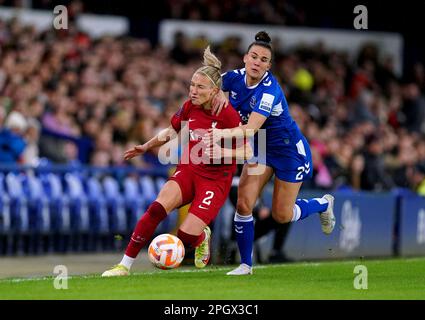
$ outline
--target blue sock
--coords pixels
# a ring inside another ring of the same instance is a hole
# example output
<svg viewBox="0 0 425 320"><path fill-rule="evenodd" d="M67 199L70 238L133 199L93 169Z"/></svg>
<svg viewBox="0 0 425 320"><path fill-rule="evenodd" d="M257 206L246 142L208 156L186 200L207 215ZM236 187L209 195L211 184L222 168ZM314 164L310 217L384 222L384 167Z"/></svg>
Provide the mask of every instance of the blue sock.
<svg viewBox="0 0 425 320"><path fill-rule="evenodd" d="M304 199L297 199L295 204L294 213L292 221L296 221L301 220L306 218L310 215L316 213L325 212L328 207L328 202L326 199L322 198L315 198L310 200Z"/></svg>
<svg viewBox="0 0 425 320"><path fill-rule="evenodd" d="M252 266L252 258L254 235L254 223L252 215L247 216L243 216L237 213L236 212L234 219L234 223L236 235L236 238L238 245L241 258L241 263L248 264L246 265Z"/></svg>

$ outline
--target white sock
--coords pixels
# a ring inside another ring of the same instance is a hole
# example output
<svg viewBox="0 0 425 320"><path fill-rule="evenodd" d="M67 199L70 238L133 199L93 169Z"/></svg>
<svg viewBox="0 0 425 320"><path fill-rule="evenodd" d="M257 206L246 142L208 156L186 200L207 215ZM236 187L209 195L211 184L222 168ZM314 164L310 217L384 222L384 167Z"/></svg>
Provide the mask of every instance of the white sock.
<svg viewBox="0 0 425 320"><path fill-rule="evenodd" d="M135 260L135 258L132 258L126 255L124 255L120 263L120 264L124 266L130 270L130 269L132 265Z"/></svg>
<svg viewBox="0 0 425 320"><path fill-rule="evenodd" d="M234 217L234 221L241 222L248 222L253 221L253 218L252 213L249 215L242 215L237 212L236 212Z"/></svg>
<svg viewBox="0 0 425 320"><path fill-rule="evenodd" d="M301 215L301 208L296 204L295 203L293 210L293 216L291 220L292 222L297 221L300 219Z"/></svg>

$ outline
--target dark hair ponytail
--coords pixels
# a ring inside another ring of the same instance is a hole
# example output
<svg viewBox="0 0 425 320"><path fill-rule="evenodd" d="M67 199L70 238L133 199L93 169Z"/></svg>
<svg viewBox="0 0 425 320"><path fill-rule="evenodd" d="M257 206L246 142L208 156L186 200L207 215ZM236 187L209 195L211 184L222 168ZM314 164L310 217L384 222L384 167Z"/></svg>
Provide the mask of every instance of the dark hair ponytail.
<svg viewBox="0 0 425 320"><path fill-rule="evenodd" d="M261 46L270 50L270 51L273 55L273 50L271 44L271 39L267 32L263 31L259 31L255 36L255 41L250 44L247 51L249 51L250 50L252 46L256 45Z"/></svg>
<svg viewBox="0 0 425 320"><path fill-rule="evenodd" d="M255 36L255 41L269 43L267 44L271 44L271 39L269 35L264 31L259 31Z"/></svg>

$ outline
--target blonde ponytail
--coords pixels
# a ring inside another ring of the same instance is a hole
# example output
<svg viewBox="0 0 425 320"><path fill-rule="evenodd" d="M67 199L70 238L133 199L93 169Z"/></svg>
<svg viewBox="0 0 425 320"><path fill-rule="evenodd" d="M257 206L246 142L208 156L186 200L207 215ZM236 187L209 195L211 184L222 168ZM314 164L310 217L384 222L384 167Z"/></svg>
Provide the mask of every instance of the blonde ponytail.
<svg viewBox="0 0 425 320"><path fill-rule="evenodd" d="M210 47L209 45L204 51L203 59L203 64L204 66L198 69L195 73L201 73L207 77L214 85L220 89L221 89L222 82L221 75L221 66L222 64L218 58L211 52Z"/></svg>

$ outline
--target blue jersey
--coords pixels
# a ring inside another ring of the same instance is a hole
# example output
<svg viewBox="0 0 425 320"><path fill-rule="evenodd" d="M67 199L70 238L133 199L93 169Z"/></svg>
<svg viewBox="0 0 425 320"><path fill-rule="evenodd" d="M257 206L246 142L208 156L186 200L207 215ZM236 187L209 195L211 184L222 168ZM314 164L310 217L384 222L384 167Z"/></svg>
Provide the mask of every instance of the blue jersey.
<svg viewBox="0 0 425 320"><path fill-rule="evenodd" d="M298 126L290 115L288 105L282 89L276 79L270 72L266 72L261 81L256 85L249 87L246 84L246 77L245 68L227 72L223 76L223 91L229 92L229 99L234 108L238 111L244 124L247 123L251 112L256 112L268 118L263 124L262 129L266 129L268 145L270 144L277 145L292 132L299 132Z"/></svg>
<svg viewBox="0 0 425 320"><path fill-rule="evenodd" d="M244 68L230 71L222 75L223 82L222 89L229 93L229 99L231 104L238 112L244 124L246 124L252 112L256 112L268 118L260 129L266 129L266 164L274 168L277 176L281 179L287 181L301 181L311 176L312 171L311 156L310 149L306 140L301 133L299 128L291 116L289 110L287 102L282 89L276 78L270 72L266 72L258 84L250 87L246 86L246 73ZM256 133L254 148L255 156L262 152L258 150L258 136ZM303 171L301 175L298 172ZM304 169L300 169L301 165ZM282 170L286 172L281 173Z"/></svg>

